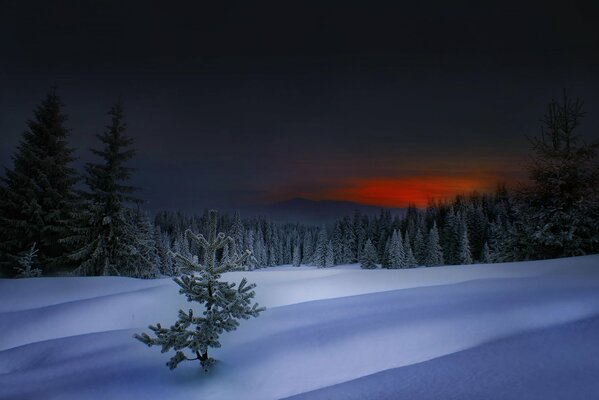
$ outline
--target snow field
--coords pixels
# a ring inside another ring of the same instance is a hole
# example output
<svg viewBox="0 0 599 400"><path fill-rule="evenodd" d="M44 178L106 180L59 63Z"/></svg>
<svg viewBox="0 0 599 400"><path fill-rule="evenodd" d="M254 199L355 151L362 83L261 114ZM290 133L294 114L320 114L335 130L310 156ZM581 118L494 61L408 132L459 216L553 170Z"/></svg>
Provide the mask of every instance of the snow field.
<svg viewBox="0 0 599 400"><path fill-rule="evenodd" d="M195 363L183 363L173 372L164 365L169 357L132 339L133 332L147 331L148 323L174 323L177 309L190 307L170 279L148 281L123 278L42 278L0 281L0 399L129 399L134 397L164 399L273 399L296 395L307 398L350 398L351 393L378 398L451 398L476 398L484 392L487 398L550 398L554 395L589 393L596 389L588 378L590 373L599 373L599 366L589 361L599 344L599 255L537 262L389 270L361 270L354 265L326 269L282 267L225 274L224 280L239 281L243 275L256 284L256 301L268 308L260 317L242 322L238 331L222 334L222 348L211 351L219 361L215 369L205 375ZM552 389L553 374L570 377L567 382L561 379L561 390ZM447 387L449 377L472 380ZM526 394L528 375L538 390ZM560 338L567 341L557 350ZM585 373L573 373L584 367ZM546 360L540 354L550 354Z"/></svg>

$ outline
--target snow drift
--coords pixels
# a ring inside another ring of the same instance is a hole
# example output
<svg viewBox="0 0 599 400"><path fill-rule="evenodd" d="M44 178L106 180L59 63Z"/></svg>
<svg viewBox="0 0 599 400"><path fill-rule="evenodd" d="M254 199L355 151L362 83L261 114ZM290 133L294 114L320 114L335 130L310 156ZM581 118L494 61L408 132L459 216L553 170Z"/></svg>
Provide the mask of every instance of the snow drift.
<svg viewBox="0 0 599 400"><path fill-rule="evenodd" d="M243 322L239 330L222 335L223 347L212 352L219 361L215 369L206 374L194 363L187 363L170 372L164 364L169 357L134 340L131 334L146 330L149 323L175 321L177 308L190 308L170 279L146 281L122 278L42 278L0 281L0 399L129 399L133 398L180 399L271 399L295 396L308 399L455 398L519 399L588 398L598 392L599 360L599 255L537 262L424 268L405 270L359 270L355 265L325 269L280 267L257 271L225 274L224 280L239 281L243 275L258 285L256 301L269 308L259 318Z"/></svg>

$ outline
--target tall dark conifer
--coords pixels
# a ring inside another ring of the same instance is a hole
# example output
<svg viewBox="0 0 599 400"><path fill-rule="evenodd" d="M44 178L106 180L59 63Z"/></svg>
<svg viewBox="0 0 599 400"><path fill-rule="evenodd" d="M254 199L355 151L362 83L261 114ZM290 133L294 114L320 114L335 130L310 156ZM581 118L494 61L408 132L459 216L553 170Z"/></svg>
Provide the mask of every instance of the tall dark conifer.
<svg viewBox="0 0 599 400"><path fill-rule="evenodd" d="M117 102L108 113L111 119L106 132L97 136L104 146L101 150L92 149L91 151L102 159L102 163L86 165L86 175L85 180L89 190L82 194L87 204L87 210L80 214L82 225L72 239L82 246L70 256L81 264L76 272L83 275L108 275L126 273L122 269L130 265L137 252L132 223L128 217L126 204L140 202L131 195L136 189L127 184L133 170L125 165L134 156L135 150L130 148L134 140L124 134L126 126L123 120L123 106Z"/></svg>
<svg viewBox="0 0 599 400"><path fill-rule="evenodd" d="M28 128L25 132L16 152L13 156L14 169L5 169L5 176L1 178L0 197L0 257L5 275L12 275L19 254L29 249L35 242L38 249L38 264L43 270L44 274L55 270L64 264L65 260L62 256L68 248L61 240L70 234L70 217L75 208L76 196L73 187L77 180L75 170L70 166L74 160L73 149L68 146L67 141L69 130L64 126L67 118L63 111L63 107L55 89L52 89L40 106L35 110L33 119L27 122Z"/></svg>
<svg viewBox="0 0 599 400"><path fill-rule="evenodd" d="M510 241L507 245L513 249L513 259L533 259L574 256L599 252L599 160L597 156L599 149L599 141L585 143L577 130L585 114L582 110L583 102L568 97L564 91L563 102L552 101L549 105L543 121L542 135L532 139L532 151L529 171L531 184L518 193L516 208L517 219L510 234Z"/></svg>

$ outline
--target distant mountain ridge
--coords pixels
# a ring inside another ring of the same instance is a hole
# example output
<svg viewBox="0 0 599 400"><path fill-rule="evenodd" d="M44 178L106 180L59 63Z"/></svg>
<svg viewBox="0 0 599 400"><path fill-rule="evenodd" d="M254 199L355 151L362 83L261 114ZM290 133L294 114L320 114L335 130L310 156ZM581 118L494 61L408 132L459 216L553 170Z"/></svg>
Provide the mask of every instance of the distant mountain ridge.
<svg viewBox="0 0 599 400"><path fill-rule="evenodd" d="M324 200L311 200L303 198L294 198L289 200L263 205L258 205L246 206L239 209L243 217L265 216L277 222L288 223L295 223L299 222L307 224L328 224L344 216L353 216L356 211L366 215L378 215L382 209L387 209L391 211L392 215L402 215L406 212L404 208L390 208L356 203L348 201Z"/></svg>

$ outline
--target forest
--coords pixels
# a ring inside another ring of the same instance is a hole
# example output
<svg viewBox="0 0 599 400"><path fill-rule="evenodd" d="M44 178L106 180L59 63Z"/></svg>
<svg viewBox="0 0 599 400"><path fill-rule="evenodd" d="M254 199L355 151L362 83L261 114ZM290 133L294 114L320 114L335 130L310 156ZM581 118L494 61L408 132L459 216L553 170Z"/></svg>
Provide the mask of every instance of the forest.
<svg viewBox="0 0 599 400"><path fill-rule="evenodd" d="M530 139L529 180L509 189L499 181L495 193L466 193L455 198L434 200L424 209L410 206L402 216L393 216L384 207L376 217L355 212L327 225L287 224L271 222L267 216L247 218L238 213L220 214L218 226L235 240L217 253L218 262L224 262L234 254L249 248L252 254L247 263L249 269L281 265L310 265L324 268L342 264L360 263L363 268L411 268L422 266L489 263L574 256L599 252L599 170L597 159L598 141L586 143L577 130L585 115L582 101L567 96L565 90L562 99L550 101L542 121L542 134ZM201 254L184 232L206 233L208 210L194 214L173 211L147 212L130 181L134 171L128 164L136 152L133 141L128 135L123 104L117 103L110 108L104 133L97 135L97 146L90 152L96 159L86 164L83 173L73 168L74 149L69 146L68 118L56 89L52 89L34 112L13 155L13 168L5 168L0 187L0 269L2 277L20 277L74 275L81 276L110 275L149 278L180 275L182 268L172 254L190 258Z"/></svg>

